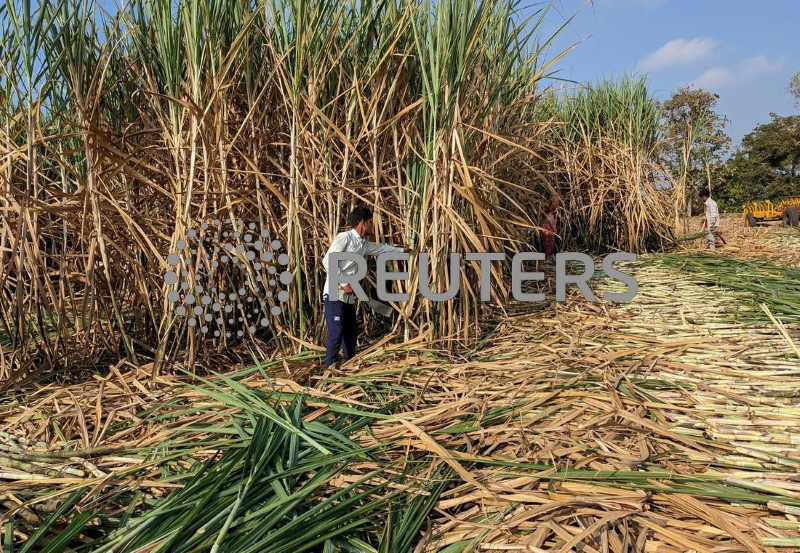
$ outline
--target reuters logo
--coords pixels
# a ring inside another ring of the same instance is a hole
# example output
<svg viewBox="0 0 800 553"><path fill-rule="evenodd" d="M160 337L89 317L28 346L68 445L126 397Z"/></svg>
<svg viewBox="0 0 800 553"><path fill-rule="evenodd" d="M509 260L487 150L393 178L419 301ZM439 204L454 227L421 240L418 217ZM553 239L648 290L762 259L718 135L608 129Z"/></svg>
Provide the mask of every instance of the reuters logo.
<svg viewBox="0 0 800 553"><path fill-rule="evenodd" d="M270 236L269 230L257 227L256 223L239 220L234 223L215 219L187 231L187 240L178 240L173 251L167 255L168 268L163 277L167 292L166 296L171 310L178 320L192 331L213 340L254 335L260 330L271 326L275 318L282 314L282 305L289 300L288 288L294 276L288 269L289 256L280 240Z"/></svg>

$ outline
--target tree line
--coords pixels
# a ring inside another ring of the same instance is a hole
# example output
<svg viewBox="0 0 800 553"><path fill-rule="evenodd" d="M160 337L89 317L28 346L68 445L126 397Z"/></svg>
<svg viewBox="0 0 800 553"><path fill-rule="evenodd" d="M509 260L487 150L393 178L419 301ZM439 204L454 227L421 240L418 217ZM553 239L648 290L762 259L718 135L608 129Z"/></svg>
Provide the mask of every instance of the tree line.
<svg viewBox="0 0 800 553"><path fill-rule="evenodd" d="M739 211L742 205L751 201L769 199L776 200L800 195L800 115L782 116L771 112L769 121L758 125L742 139L740 144L733 148L731 138L725 131L728 121L726 117L718 112L716 105L720 95L700 89L682 87L662 104L663 136L660 152L660 159L671 186L684 191L676 196L681 205L676 205L676 216L696 214L701 210L697 197L701 189L710 188L722 211ZM791 78L787 88L796 107L800 108L800 71Z"/></svg>

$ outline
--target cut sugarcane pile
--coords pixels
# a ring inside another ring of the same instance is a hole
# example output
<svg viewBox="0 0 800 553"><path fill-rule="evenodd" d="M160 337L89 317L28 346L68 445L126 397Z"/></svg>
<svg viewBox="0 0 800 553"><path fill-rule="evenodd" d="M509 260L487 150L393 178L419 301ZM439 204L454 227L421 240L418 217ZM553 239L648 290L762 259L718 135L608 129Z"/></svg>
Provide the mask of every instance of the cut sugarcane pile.
<svg viewBox="0 0 800 553"><path fill-rule="evenodd" d="M302 393L304 427L317 441L327 436L311 423L333 424L347 413L367 426L348 435L360 445L377 448L373 457L347 453L346 470L334 469L318 497L354 491L364 478L377 487L360 498L374 545L391 520L380 497L403 504L409 513L415 497L434 499L413 534L415 551L780 551L800 547L800 443L795 429L800 421L800 325L776 311L792 291L789 282L775 297L747 298L748 272L711 287L705 272L725 270L724 260L694 256L678 260L667 257L643 260L636 272L641 290L633 303L622 305L573 301L531 313L529 303L512 306L475 353L456 358L406 345L376 345L342 375L317 378L310 387L285 378L287 368L299 373L308 362L300 359L235 373L196 388L180 384L188 379L163 376L150 387L147 367L119 370L91 385L45 389L1 406L7 434L59 444L71 439L70 450L118 445L127 451L93 455L90 463L109 476L64 474L58 479L0 482L6 505L33 500L34 515L45 519L54 490L71 491L80 482L88 489L104 484L108 497L119 491L119 505L107 503L106 516L120 518L137 500L144 515L129 519L130 530L108 538L117 546L154 544L160 535L147 522L148 508L165 527L186 526L187 535L202 539L186 520L167 518L191 510L194 496L176 498L188 507L170 508L168 491L181 485L214 451L248 444L248 420L265 412L259 400L277 397L291 403ZM197 524L214 541L235 505L241 481L234 480L213 506L225 515ZM251 529L252 520L228 526L229 537ZM783 272L757 264L761 280ZM121 490L135 490L141 497L123 504ZM269 550L291 550L292 542L272 542ZM283 527L312 529L300 519ZM325 460L308 453L308 467ZM383 539L400 543L400 533Z"/></svg>
<svg viewBox="0 0 800 553"><path fill-rule="evenodd" d="M738 323L728 304L741 302L740 289L710 288L692 274L648 264L637 273L641 295L629 306L568 306L544 317L524 315L504 321L495 338L470 359L450 365L419 361L392 372L383 365L326 387L330 393L366 403L371 389L402 385L415 400L407 405L407 424L385 421L372 426L377 441L397 440L427 451L443 448L456 464L473 467L473 480L443 494L437 523L430 535L430 549L474 543L487 550L575 550L580 542L600 550L622 551L636 543L648 551L761 550L768 545L800 546L796 516L800 511L800 439L795 431L800 421L800 353L797 349L798 326L783 325L766 306L757 310L763 322Z"/></svg>
<svg viewBox="0 0 800 553"><path fill-rule="evenodd" d="M9 480L45 480L49 478L66 478L75 477L80 478L90 474L97 476L104 476L105 474L85 458L106 451L113 448L105 448L71 451L58 450L43 442L35 441L4 432L0 432L0 466L9 468L0 472L0 477Z"/></svg>

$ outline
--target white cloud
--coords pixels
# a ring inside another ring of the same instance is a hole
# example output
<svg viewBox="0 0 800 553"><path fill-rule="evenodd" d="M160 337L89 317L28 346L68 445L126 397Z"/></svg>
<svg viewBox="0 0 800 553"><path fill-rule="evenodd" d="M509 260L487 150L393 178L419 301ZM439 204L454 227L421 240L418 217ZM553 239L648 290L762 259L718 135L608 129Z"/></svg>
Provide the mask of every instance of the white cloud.
<svg viewBox="0 0 800 553"><path fill-rule="evenodd" d="M696 62L711 56L718 45L718 42L710 38L696 38L689 40L680 38L669 41L656 51L648 55L638 64L640 69L644 71L650 71L660 69L666 67L687 64Z"/></svg>
<svg viewBox="0 0 800 553"><path fill-rule="evenodd" d="M692 82L695 87L713 90L745 84L763 75L780 72L783 68L786 60L785 56L772 60L762 55L744 60L736 69L719 66L708 69Z"/></svg>

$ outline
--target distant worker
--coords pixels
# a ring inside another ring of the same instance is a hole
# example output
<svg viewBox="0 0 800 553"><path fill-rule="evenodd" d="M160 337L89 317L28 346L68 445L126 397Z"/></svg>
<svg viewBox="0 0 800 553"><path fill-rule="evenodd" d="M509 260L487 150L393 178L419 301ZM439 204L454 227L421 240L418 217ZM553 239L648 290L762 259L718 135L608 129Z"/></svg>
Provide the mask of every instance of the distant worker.
<svg viewBox="0 0 800 553"><path fill-rule="evenodd" d="M351 286L345 283L340 285L337 297L329 298L327 294L330 276L329 258L332 252L346 252L355 253L361 256L372 255L376 256L386 252L405 252L403 248L387 245L371 243L366 237L373 234L373 213L367 206L354 208L348 219L351 229L336 235L323 259L323 265L327 275L323 291L324 309L328 335L326 345L326 369L336 365L340 348L343 348L343 360L346 361L355 355L358 328L355 303L356 296ZM338 274L354 275L357 271L357 264L352 261L339 261Z"/></svg>
<svg viewBox="0 0 800 553"><path fill-rule="evenodd" d="M543 229L543 246L544 252L547 257L551 257L555 251L555 237L557 232L556 211L559 203L555 200L550 202L547 208L542 227Z"/></svg>
<svg viewBox="0 0 800 553"><path fill-rule="evenodd" d="M700 195L704 202L704 212L705 214L704 229L707 229L707 239L709 250L715 250L717 237L725 244L727 243L722 236L720 229L720 217L717 204L710 196L709 191L703 190Z"/></svg>

